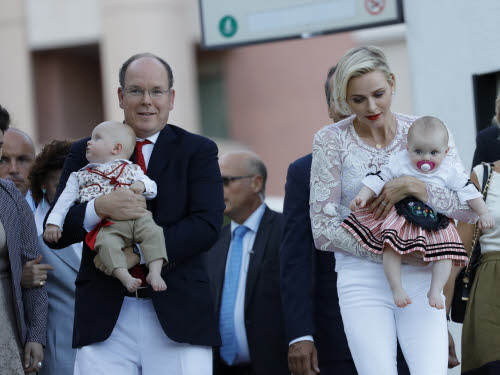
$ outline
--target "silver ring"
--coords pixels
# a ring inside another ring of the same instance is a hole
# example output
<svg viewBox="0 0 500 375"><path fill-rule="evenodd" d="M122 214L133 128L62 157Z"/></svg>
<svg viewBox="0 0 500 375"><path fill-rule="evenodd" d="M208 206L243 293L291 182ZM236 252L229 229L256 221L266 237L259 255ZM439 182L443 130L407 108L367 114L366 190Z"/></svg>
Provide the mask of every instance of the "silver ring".
<svg viewBox="0 0 500 375"><path fill-rule="evenodd" d="M389 204L383 201L381 203L385 206L386 206L388 205Z"/></svg>
<svg viewBox="0 0 500 375"><path fill-rule="evenodd" d="M40 368L44 367L43 366L43 362L41 361L40 361L37 363L37 367Z"/></svg>
<svg viewBox="0 0 500 375"><path fill-rule="evenodd" d="M42 282L41 280L39 285L41 286L45 285L45 281L42 280Z"/></svg>

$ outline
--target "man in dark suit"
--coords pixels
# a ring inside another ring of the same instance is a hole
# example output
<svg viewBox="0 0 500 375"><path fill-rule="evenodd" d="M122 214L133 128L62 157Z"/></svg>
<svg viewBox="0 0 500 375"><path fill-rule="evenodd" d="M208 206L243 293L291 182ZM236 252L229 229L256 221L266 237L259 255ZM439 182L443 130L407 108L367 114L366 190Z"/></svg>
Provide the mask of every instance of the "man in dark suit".
<svg viewBox="0 0 500 375"><path fill-rule="evenodd" d="M357 373L348 347L339 306L336 283L335 258L333 253L317 250L314 246L309 213L310 175L312 155L308 154L289 165L285 189L284 214L285 223L280 254L281 260L281 291L286 332L289 343L288 361L290 370L294 375L310 375L321 372L322 375L353 375ZM347 117L338 111L331 97L333 76L336 67L331 67L325 83L325 93L329 111L329 116L335 123ZM398 347L398 374L409 374L409 371Z"/></svg>
<svg viewBox="0 0 500 375"><path fill-rule="evenodd" d="M174 105L173 75L169 65L159 57L148 53L131 56L123 65L120 71L119 103L124 112L125 122L135 130L138 141L133 161L138 163L157 184L158 194L147 206L157 224L163 228L169 263L162 269L162 276L167 285L167 291L155 292L148 286L129 294L119 281L98 270L94 264L95 253L85 243L80 268L76 282L75 317L72 347L78 348L75 364L75 374L138 374L149 375L162 373L191 375L212 374L212 346L221 345L207 275L200 255L215 243L222 223L223 203L222 181L217 161L217 147L212 141L167 123L169 114ZM68 213L63 228L63 236L56 246L61 248L83 240L85 236L101 219L122 220L137 218L147 213L145 199L127 189L118 189L111 193L84 204L75 204ZM64 187L70 173L87 165L85 154L88 138L74 143L66 160L58 188L58 195ZM143 278L147 268L143 265L130 269L133 275Z"/></svg>
<svg viewBox="0 0 500 375"><path fill-rule="evenodd" d="M221 348L215 350L214 361L214 375L272 375L289 374L286 357L286 344L282 322L279 282L279 249L282 230L282 215L269 209L263 202L267 172L262 160L252 152L234 152L221 158L220 165L224 186L225 213L231 220L231 224L224 228L220 238L206 257L207 265L214 290L222 342Z"/></svg>
<svg viewBox="0 0 500 375"><path fill-rule="evenodd" d="M473 167L483 162L489 163L494 162L500 159L500 126L496 123L484 129L477 134L476 141L476 148L474 154L472 166ZM496 118L500 117L497 114Z"/></svg>

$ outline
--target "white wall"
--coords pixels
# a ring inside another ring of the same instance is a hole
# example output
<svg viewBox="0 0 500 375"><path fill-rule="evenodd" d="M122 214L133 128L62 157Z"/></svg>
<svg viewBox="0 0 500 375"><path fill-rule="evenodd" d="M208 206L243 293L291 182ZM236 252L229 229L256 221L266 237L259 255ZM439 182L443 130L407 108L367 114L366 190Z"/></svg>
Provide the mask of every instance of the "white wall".
<svg viewBox="0 0 500 375"><path fill-rule="evenodd" d="M32 49L43 49L73 46L91 43L95 43L99 40L101 29L99 0L27 0L25 1L29 47Z"/></svg>
<svg viewBox="0 0 500 375"><path fill-rule="evenodd" d="M500 70L500 25L497 18L500 13L500 2L496 0L483 0L477 2L450 0L421 0L404 2L410 69L412 84L414 109L416 114L434 115L442 119L452 131L460 154L466 168L470 168L475 147L475 115L472 82L472 75Z"/></svg>

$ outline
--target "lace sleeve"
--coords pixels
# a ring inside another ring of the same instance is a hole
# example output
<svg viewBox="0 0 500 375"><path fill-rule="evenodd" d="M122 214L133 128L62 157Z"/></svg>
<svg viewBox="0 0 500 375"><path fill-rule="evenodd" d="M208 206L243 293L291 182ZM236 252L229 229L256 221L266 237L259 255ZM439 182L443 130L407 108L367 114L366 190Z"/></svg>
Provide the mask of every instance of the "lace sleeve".
<svg viewBox="0 0 500 375"><path fill-rule="evenodd" d="M340 205L342 190L341 172L342 162L341 150L342 146L342 138L346 136L340 130L333 128L325 128L316 134L314 140L311 173L310 210L312 230L315 245L317 249L328 251L342 250L361 258L368 258L376 262L381 262L381 256L374 254L360 246L357 240L340 225L349 212L348 208Z"/></svg>
<svg viewBox="0 0 500 375"><path fill-rule="evenodd" d="M461 204L457 194L457 192L445 188L427 184L427 193L429 197L427 204L438 212L451 218L468 223L475 223L478 218L477 214L466 204ZM449 136L449 144L450 148L447 156L458 170L465 173L462 162L457 152L453 137L448 128Z"/></svg>

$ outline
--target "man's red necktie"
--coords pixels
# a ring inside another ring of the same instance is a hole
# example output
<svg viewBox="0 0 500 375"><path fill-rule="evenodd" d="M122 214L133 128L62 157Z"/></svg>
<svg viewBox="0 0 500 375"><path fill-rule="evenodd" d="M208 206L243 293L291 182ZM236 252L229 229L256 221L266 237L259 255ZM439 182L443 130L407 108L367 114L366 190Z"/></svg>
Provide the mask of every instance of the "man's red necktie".
<svg viewBox="0 0 500 375"><path fill-rule="evenodd" d="M149 144L153 143L152 142L146 139L143 141L137 141L136 144L135 153L136 159L136 163L140 166L144 173L146 173L146 167L144 157L142 150L144 145Z"/></svg>
<svg viewBox="0 0 500 375"><path fill-rule="evenodd" d="M135 151L136 162L141 168L146 175L146 167L143 153L142 149L145 144L151 144L152 142L146 139L143 141L137 141ZM140 279L142 282L141 286L146 286L146 280L144 271L141 265L138 264L130 269L129 271L132 277Z"/></svg>

